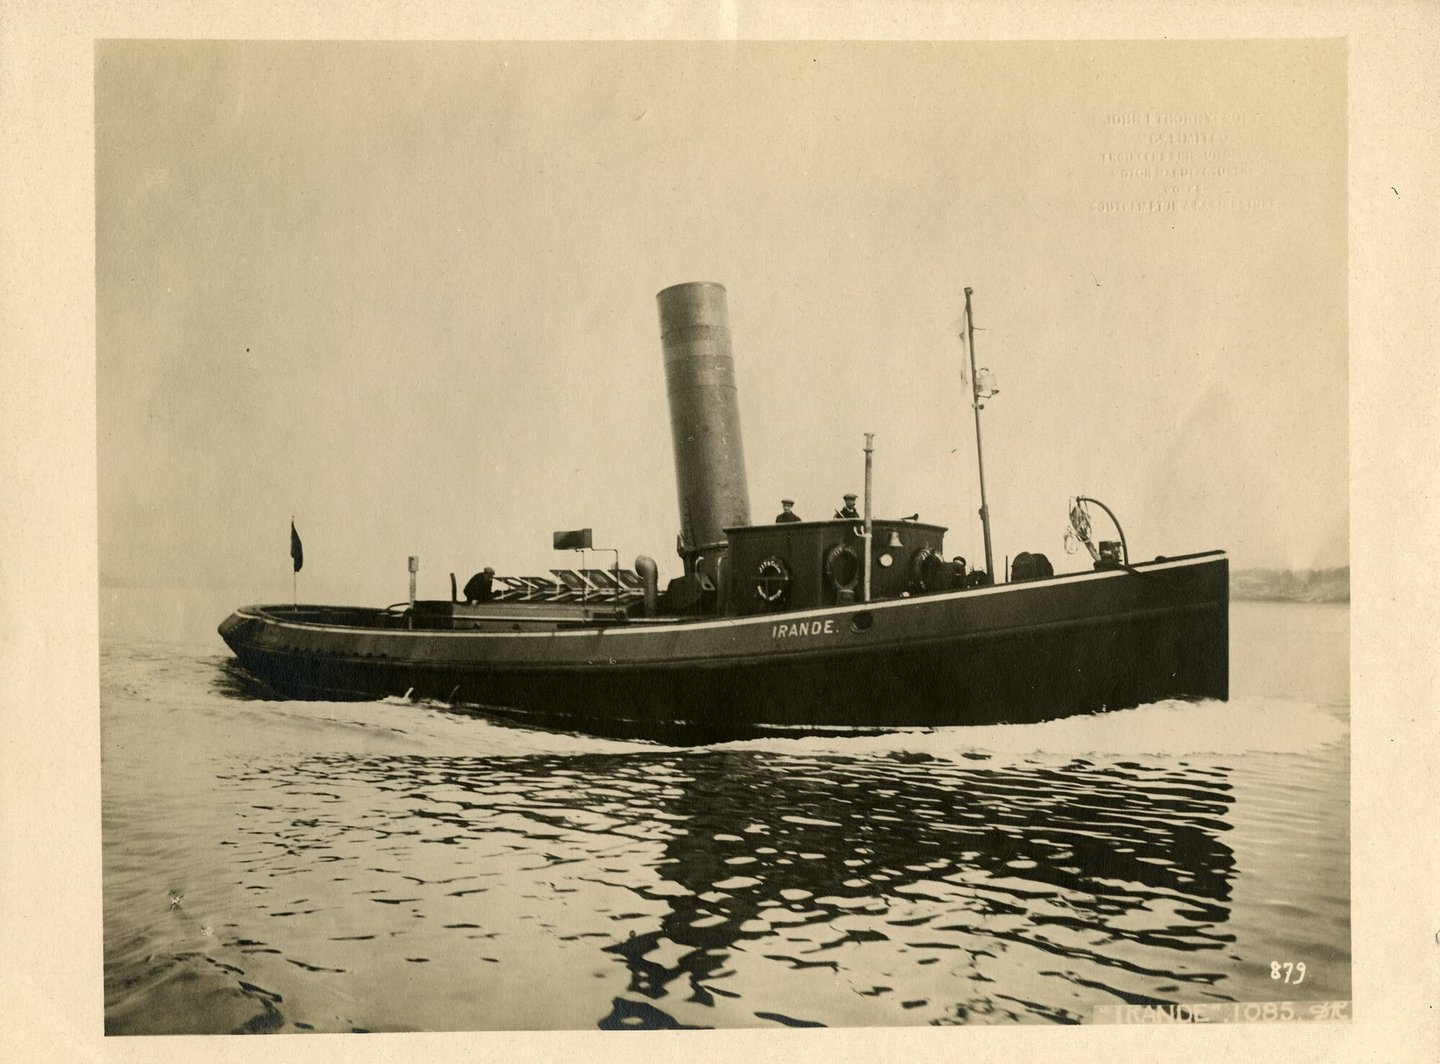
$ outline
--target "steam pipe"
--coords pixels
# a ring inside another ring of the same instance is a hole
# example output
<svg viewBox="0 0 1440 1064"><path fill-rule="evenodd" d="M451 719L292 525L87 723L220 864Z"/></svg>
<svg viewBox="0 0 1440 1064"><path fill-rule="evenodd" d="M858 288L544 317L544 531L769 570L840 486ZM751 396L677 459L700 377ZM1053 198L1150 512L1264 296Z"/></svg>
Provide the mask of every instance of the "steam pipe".
<svg viewBox="0 0 1440 1064"><path fill-rule="evenodd" d="M419 565L419 557L409 555L407 563L409 578L409 610L407 616L407 628L414 628L417 593L417 576Z"/></svg>
<svg viewBox="0 0 1440 1064"><path fill-rule="evenodd" d="M658 612L658 568L656 562L648 556L642 555L636 557L635 568L642 581L644 590L644 612L646 617L654 617Z"/></svg>

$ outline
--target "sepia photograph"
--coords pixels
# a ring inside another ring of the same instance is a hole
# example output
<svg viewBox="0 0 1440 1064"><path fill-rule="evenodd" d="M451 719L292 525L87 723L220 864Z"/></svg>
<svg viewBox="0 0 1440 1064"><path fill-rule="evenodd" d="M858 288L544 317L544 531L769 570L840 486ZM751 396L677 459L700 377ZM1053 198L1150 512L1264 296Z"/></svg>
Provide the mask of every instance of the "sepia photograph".
<svg viewBox="0 0 1440 1064"><path fill-rule="evenodd" d="M323 42L110 39L94 43L96 422L104 1028L106 1035L1336 1022L1352 1019L1346 49L1343 41Z"/></svg>
<svg viewBox="0 0 1440 1064"><path fill-rule="evenodd" d="M1129 2L644 0L621 11L592 4L35 2L0 17L0 432L0 708L9 724L0 747L0 1039L18 1059L65 1061L820 1061L1430 1060L1437 1038L1440 865L1427 841L1440 792L1435 739L1440 376L1434 370L1440 80L1431 61L1440 18L1414 0L1157 9Z"/></svg>

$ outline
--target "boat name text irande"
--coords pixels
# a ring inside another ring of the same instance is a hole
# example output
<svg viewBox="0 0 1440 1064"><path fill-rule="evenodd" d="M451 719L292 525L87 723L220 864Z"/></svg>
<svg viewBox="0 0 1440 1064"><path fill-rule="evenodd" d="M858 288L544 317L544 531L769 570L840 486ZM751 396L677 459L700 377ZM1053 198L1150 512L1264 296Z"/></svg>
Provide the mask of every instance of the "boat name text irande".
<svg viewBox="0 0 1440 1064"><path fill-rule="evenodd" d="M772 625L771 634L773 639L791 638L801 636L816 636L838 634L839 630L836 626L835 618L828 618L823 620L783 623Z"/></svg>

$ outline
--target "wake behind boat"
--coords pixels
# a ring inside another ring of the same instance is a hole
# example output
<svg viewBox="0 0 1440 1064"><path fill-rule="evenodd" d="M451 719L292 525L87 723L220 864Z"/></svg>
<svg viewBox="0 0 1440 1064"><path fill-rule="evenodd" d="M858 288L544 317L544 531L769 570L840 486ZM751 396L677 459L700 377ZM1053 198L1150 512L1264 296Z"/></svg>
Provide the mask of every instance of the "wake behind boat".
<svg viewBox="0 0 1440 1064"><path fill-rule="evenodd" d="M609 735L704 741L768 734L840 733L1031 721L1126 707L1163 698L1228 698L1228 562L1221 551L1132 563L1117 521L1118 540L1092 541L1089 506L1103 503L1080 496L1071 502L1071 535L1088 550L1094 568L1057 576L1046 556L1021 552L996 583L981 456L981 510L986 556L983 570L945 555L943 526L871 515L871 439L867 435L864 512L848 506L829 521L800 521L787 509L775 523L755 524L750 518L725 289L716 283L690 283L665 289L657 295L669 398L681 528L677 548L683 571L661 590L656 562L641 556L632 569L554 570L549 577L478 576L448 601L415 600L383 609L305 605L250 606L230 615L218 630L246 670L282 694L303 698L370 699L407 694L462 704L545 726ZM994 393L987 371L975 369L970 290L965 293L978 457L982 400ZM590 549L589 529L555 533L555 549Z"/></svg>

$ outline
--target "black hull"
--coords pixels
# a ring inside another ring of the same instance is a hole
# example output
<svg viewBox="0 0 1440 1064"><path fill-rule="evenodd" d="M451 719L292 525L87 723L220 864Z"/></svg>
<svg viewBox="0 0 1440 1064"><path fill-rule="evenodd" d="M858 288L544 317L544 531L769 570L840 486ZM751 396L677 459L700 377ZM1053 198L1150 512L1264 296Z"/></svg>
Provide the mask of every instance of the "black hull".
<svg viewBox="0 0 1440 1064"><path fill-rule="evenodd" d="M244 668L279 692L302 698L367 699L407 694L475 707L543 726L605 735L696 742L774 734L857 733L947 726L1029 722L1132 706L1167 698L1228 698L1228 567L1224 555L1205 555L1113 571L797 614L535 634L387 631L283 621L280 608L241 610L220 628Z"/></svg>

